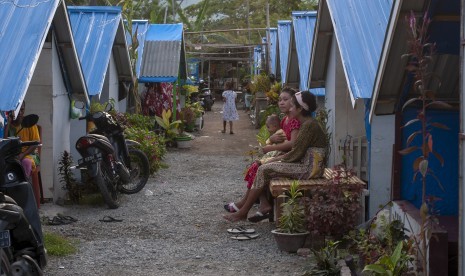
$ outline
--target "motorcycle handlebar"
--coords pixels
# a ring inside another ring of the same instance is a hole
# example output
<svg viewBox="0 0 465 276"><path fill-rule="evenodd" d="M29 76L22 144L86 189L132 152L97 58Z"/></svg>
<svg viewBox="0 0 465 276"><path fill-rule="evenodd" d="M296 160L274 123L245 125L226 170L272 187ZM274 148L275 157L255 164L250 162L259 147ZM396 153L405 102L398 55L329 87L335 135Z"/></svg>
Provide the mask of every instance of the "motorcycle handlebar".
<svg viewBox="0 0 465 276"><path fill-rule="evenodd" d="M40 141L30 141L26 142L21 142L21 146L33 146L40 145Z"/></svg>

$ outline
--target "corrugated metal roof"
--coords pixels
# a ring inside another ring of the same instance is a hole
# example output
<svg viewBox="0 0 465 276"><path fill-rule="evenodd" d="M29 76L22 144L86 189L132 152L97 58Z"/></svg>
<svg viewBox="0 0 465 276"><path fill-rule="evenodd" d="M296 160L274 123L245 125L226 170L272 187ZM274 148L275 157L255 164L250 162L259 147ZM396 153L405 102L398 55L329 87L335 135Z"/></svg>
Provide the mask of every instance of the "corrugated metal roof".
<svg viewBox="0 0 465 276"><path fill-rule="evenodd" d="M344 1L328 0L320 0L320 10L323 9L322 13L318 13L320 18L317 38L323 37L332 28L328 28L328 21L331 19L340 52L344 70L353 104L356 99L371 99L375 77L377 70L382 47L384 41L388 19L392 8L393 0L348 0ZM317 82L322 80L326 71L327 63L323 61L324 66L320 67L322 62L321 60L312 64L311 74L315 73L320 79L316 78ZM327 40L326 43L322 43L314 55L314 59L322 58L327 59L328 48L330 40ZM330 16L330 18L323 18L323 16ZM329 10L329 13L325 12L325 9ZM311 76L312 81L316 79Z"/></svg>
<svg viewBox="0 0 465 276"><path fill-rule="evenodd" d="M145 38L142 62L139 80L141 82L175 82L179 77L184 80L187 76L187 71L185 57L183 33L183 26L180 22L179 24L151 24L148 29Z"/></svg>
<svg viewBox="0 0 465 276"><path fill-rule="evenodd" d="M298 63L297 63L299 75L299 89L302 91L308 91L309 89L308 82L313 40L315 30L317 11L296 11L292 13L294 37L293 43L295 43L297 57ZM318 96L324 96L325 92L324 88L314 88L309 91ZM288 65L292 67L292 64Z"/></svg>
<svg viewBox="0 0 465 276"><path fill-rule="evenodd" d="M330 51L332 41L333 37L333 28L331 19L328 8L326 4L325 0L321 0L319 6L316 27L313 42L309 74L309 87L314 88L325 87L325 81L327 70L329 64L328 59Z"/></svg>
<svg viewBox="0 0 465 276"><path fill-rule="evenodd" d="M99 95L102 91L103 85L116 35L119 25L122 24L121 7L101 7L75 6L73 7L68 7L68 11L69 15L76 47L81 63L88 89L89 96Z"/></svg>
<svg viewBox="0 0 465 276"><path fill-rule="evenodd" d="M278 50L277 46L278 41L277 40L277 28L270 28L269 32L270 38L270 61L271 59L270 69L271 73L275 75L276 77L277 71L277 50Z"/></svg>
<svg viewBox="0 0 465 276"><path fill-rule="evenodd" d="M291 35L291 30L292 26L290 20L278 20L278 38L279 58L281 73L281 78L284 85L287 78L288 62L290 49Z"/></svg>
<svg viewBox="0 0 465 276"><path fill-rule="evenodd" d="M393 0L349 0L343 1L327 0L328 7L334 24L335 33L339 48L344 69L353 101L360 98L365 99L371 98L372 94L375 77L377 70L382 47L384 40L389 16L392 8Z"/></svg>
<svg viewBox="0 0 465 276"><path fill-rule="evenodd" d="M299 90L308 90L308 74L311 56L311 50L316 20L317 11L309 11L305 12L292 12L292 17L294 34L297 52L298 59L299 73L300 78L299 85Z"/></svg>
<svg viewBox="0 0 465 276"><path fill-rule="evenodd" d="M395 2L388 28L388 35L384 43L378 73L376 77L370 114L370 120L373 115L392 114L399 110L409 98L418 96L417 92L413 91L412 86L414 81L411 73L406 72L405 68L409 59L401 59L402 55L408 52L408 44L409 34L404 22L404 15L408 15L412 10L419 18L427 11L433 19L428 32L429 42L436 44L436 50L431 63L428 67L433 75L439 79L442 84L438 87L437 79L430 80L426 85L435 92L436 98L445 101L459 102L459 89L460 55L459 51L460 39L460 0L453 0L430 1L422 0L416 1L405 1Z"/></svg>
<svg viewBox="0 0 465 276"><path fill-rule="evenodd" d="M137 35L138 45L137 50L138 56L136 64L136 74L139 79L140 74L140 70L142 61L143 53L144 46L146 33L148 29L149 25L148 20L133 20L132 23L132 30L133 36L137 31ZM127 43L128 45L132 45L132 41L131 37L127 33L126 37Z"/></svg>
<svg viewBox="0 0 465 276"><path fill-rule="evenodd" d="M24 98L31 80L44 43L59 4L60 0L50 0L46 1L3 1L0 6L0 97L0 110L8 111L17 109Z"/></svg>

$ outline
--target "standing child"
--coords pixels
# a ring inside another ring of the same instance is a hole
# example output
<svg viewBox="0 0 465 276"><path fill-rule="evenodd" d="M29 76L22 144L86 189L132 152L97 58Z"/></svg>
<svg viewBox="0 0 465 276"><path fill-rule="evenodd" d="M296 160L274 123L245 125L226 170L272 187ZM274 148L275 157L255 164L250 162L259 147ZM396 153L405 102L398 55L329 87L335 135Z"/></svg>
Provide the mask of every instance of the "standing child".
<svg viewBox="0 0 465 276"><path fill-rule="evenodd" d="M225 88L226 90L222 93L223 103L224 101L223 108L223 130L220 132L225 133L226 131L226 125L229 120L230 131L230 134L234 134L233 129L233 121L238 120L239 120L239 116L237 111L235 102L237 97L237 93L232 90L233 86L233 84L230 80L225 83Z"/></svg>

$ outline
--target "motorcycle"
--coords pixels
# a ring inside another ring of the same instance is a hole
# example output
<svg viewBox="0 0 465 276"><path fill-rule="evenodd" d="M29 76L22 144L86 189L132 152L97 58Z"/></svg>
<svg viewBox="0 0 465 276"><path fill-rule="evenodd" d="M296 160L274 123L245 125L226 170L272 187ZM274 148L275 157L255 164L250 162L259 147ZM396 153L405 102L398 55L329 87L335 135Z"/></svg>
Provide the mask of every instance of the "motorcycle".
<svg viewBox="0 0 465 276"><path fill-rule="evenodd" d="M43 275L42 269L47 265L47 255L43 243L43 235L41 227L40 219L32 187L25 175L21 162L17 157L20 154L23 147L40 145L39 141L22 142L18 137L11 137L4 139L0 139L0 248L0 266L1 268L0 275ZM31 114L24 117L21 124L21 129L31 127L36 124L39 116Z"/></svg>
<svg viewBox="0 0 465 276"><path fill-rule="evenodd" d="M83 158L78 160L78 165L71 167L87 171L87 175L96 184L100 191L105 202L111 209L115 209L119 207L119 192L126 194L133 194L139 192L147 183L149 175L149 162L144 152L138 149L139 143L125 138L123 127L108 113L113 108L111 104L107 104L104 111L99 111L79 118L80 121L85 119L94 123L96 128L88 134L81 137L77 140L75 147ZM81 108L81 103L76 102L76 107Z"/></svg>
<svg viewBox="0 0 465 276"><path fill-rule="evenodd" d="M211 111L214 103L214 99L209 88L203 88L200 94L199 93L199 98L202 104L202 105L206 111Z"/></svg>
<svg viewBox="0 0 465 276"><path fill-rule="evenodd" d="M207 83L202 80L199 81L198 92L198 99L201 103L202 107L207 111L211 111L214 103L214 98L209 88Z"/></svg>

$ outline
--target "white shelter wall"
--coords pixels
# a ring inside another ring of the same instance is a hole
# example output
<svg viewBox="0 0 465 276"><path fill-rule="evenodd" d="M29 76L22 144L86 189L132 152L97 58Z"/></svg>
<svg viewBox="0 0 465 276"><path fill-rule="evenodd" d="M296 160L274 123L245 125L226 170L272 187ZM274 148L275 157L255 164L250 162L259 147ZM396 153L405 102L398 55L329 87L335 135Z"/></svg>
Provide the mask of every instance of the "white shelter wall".
<svg viewBox="0 0 465 276"><path fill-rule="evenodd" d="M373 116L371 124L371 143L370 172L369 188L370 192L369 201L369 217L372 217L378 210L379 205L387 203L391 198L392 165L393 151L393 146L395 142L395 115L385 115L383 116Z"/></svg>

